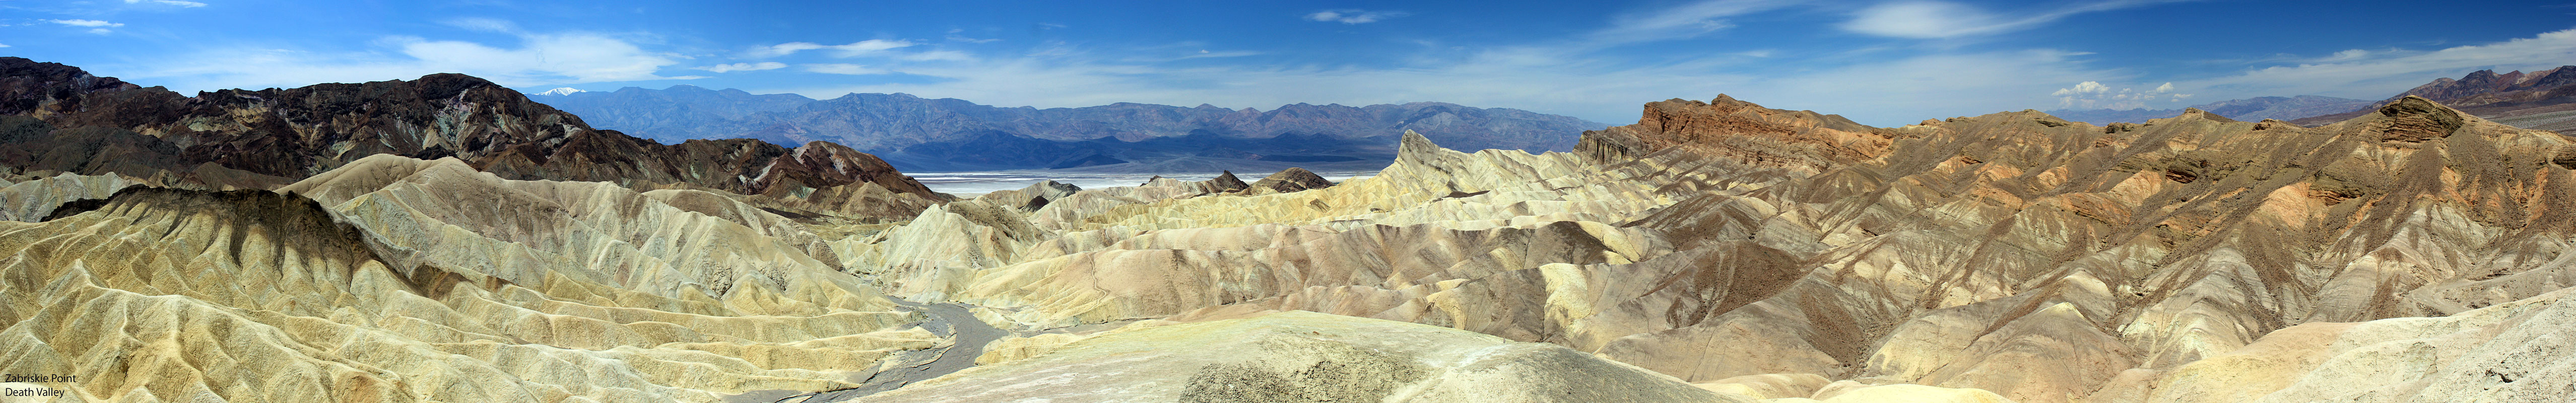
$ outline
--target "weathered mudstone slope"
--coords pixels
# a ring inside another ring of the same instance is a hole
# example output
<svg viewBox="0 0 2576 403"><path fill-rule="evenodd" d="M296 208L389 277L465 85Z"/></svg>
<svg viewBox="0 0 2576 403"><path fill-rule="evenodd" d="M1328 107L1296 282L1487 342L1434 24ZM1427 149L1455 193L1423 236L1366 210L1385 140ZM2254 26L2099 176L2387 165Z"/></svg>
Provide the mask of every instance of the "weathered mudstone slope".
<svg viewBox="0 0 2576 403"><path fill-rule="evenodd" d="M81 399L277 401L698 401L792 395L867 384L893 350L937 348L985 366L865 397L872 401L1321 401L2318 402L2553 401L2574 385L2566 341L2576 310L2557 303L2576 282L2576 140L2502 125L2419 98L2402 98L2352 119L2317 127L2232 120L2196 111L2140 124L2087 125L2027 110L1877 129L1816 112L1775 110L1723 97L1648 103L1638 124L1588 133L1574 153L1454 152L1408 132L1393 163L1376 176L1317 188L1318 178L1155 180L1139 185L1089 189L1044 185L950 202L902 188L899 176L868 176L871 157L825 144L783 150L618 148L615 143L558 144L543 160L505 147L495 157L366 155L267 193L128 187L207 177L213 168L140 176L83 176L78 169L0 167L0 292L0 373L82 374ZM984 343L918 330L879 293L963 309L1015 337ZM760 167L720 172L742 188L657 178L619 153ZM72 117L47 95L0 132ZM568 166L601 181L519 180ZM115 159L47 159L64 168L120 165ZM152 134L80 134L141 142Z"/></svg>
<svg viewBox="0 0 2576 403"><path fill-rule="evenodd" d="M875 291L803 252L820 244L786 219L719 197L640 193L607 183L506 181L449 158L430 162L381 154L287 187L287 194L253 190L216 192L132 186L99 203L67 205L40 224L0 221L0 324L0 372L78 375L83 382L64 386L77 400L287 402L330 401L720 401L727 396L766 390L817 390L855 386L891 351L932 347L942 339L905 325L915 316L895 311Z"/></svg>
<svg viewBox="0 0 2576 403"><path fill-rule="evenodd" d="M2115 383L2105 397L2160 402L2562 402L2576 386L2576 352L2567 341L2576 330L2576 304L2560 303L2572 290L2562 290L2514 302L2500 304L2444 317L2394 318L2355 323L2310 323L2279 330L2244 348L2175 368L2152 383ZM2123 380L2151 381L2142 377Z"/></svg>
<svg viewBox="0 0 2576 403"><path fill-rule="evenodd" d="M222 90L189 97L157 87L142 87L57 64L0 56L0 147L0 164L28 172L44 170L95 175L122 174L176 186L203 188L272 188L375 155L389 154L421 159L454 157L507 179L610 182L638 189L693 187L779 199L776 203L820 213L850 213L881 218L906 217L947 196L931 191L878 158L831 143L813 142L790 148L749 139L697 140L665 145L587 126L577 117L527 99L518 92L478 78L457 74L435 74L416 79L347 84L330 83L292 89ZM926 200L856 207L847 205L888 193L912 195Z"/></svg>
<svg viewBox="0 0 2576 403"><path fill-rule="evenodd" d="M685 195L649 196L603 182L506 181L452 159L424 161L382 154L280 189L304 194L329 205L355 223L385 237L387 245L418 252L408 257L444 267L491 268L483 274L520 284L541 284L553 277L566 277L679 301L717 302L726 310L751 314L814 315L836 310L880 310L889 307L849 279L829 270L836 261L819 239L780 216L718 198L687 200L676 206L663 200L684 200Z"/></svg>
<svg viewBox="0 0 2576 403"><path fill-rule="evenodd" d="M2123 377L2152 377L2169 368L2236 350L2264 335L2295 324L2448 314L2563 288L2531 276L2496 282L2515 273L2559 272L2570 224L2562 207L2576 191L2562 162L2573 148L2564 136L2497 125L2420 99L2408 99L2353 120L2312 129L2278 122L2236 122L2199 113L2112 128L2073 124L2032 112L1992 114L1868 132L1891 146L1886 153L1741 195L1702 195L1681 204L1762 201L1783 211L1769 219L1712 209L1668 209L1638 224L1679 236L1803 215L1827 250L1794 256L1803 277L1756 303L1687 327L1621 338L1598 350L1611 357L1693 380L1767 372L1822 373L1830 377L1986 389L2023 402L2081 399ZM1642 124L1598 135L1690 136ZM1643 141L1647 154L1698 150ZM1722 98L1701 111L1742 116ZM1639 148L1610 148L1597 153L1638 155Z"/></svg>
<svg viewBox="0 0 2576 403"><path fill-rule="evenodd" d="M1708 392L1669 377L1553 345L1514 342L1487 335L1423 325L1291 311L1244 319L1130 328L1077 341L1031 359L978 368L867 398L869 402L1003 402L1041 400L1053 402L1197 402L1220 403L1354 401L1383 402L1750 402L1754 399Z"/></svg>
<svg viewBox="0 0 2576 403"><path fill-rule="evenodd" d="M0 220L15 221L40 221L64 203L87 199L105 199L124 187L145 184L132 178L111 175L96 176L65 173L54 176L0 185Z"/></svg>
<svg viewBox="0 0 2576 403"><path fill-rule="evenodd" d="M1520 182L1511 178L1575 172L1571 155L1538 156L1511 150L1468 154L1441 149L1418 136L1407 136L1405 157L1378 177L1315 190L1261 195L1209 194L1213 182L1154 181L1146 186L1080 190L1025 215L979 203L955 203L928 211L908 224L873 236L834 243L846 266L874 276L900 295L957 300L993 306L1046 306L1022 311L1018 319L1038 323L1098 322L1123 318L1164 316L1226 303L1284 296L1307 288L1369 285L1382 292L1431 292L1437 283L1553 263L1631 262L1663 252L1654 245L1609 224L1659 203L1625 181L1558 178L1556 182ZM1407 272L1385 272L1391 263Z"/></svg>
<svg viewBox="0 0 2576 403"><path fill-rule="evenodd" d="M1028 211L1037 210L1055 201L1060 200L1082 190L1079 186L1048 180L1033 184L1027 188L992 192L975 198L996 205Z"/></svg>
<svg viewBox="0 0 2576 403"><path fill-rule="evenodd" d="M1719 389L1752 390L1745 379L1826 379L1838 386L1763 386L1792 398L1850 402L1920 394L1927 401L2144 401L2187 391L2162 389L2196 362L2246 349L2259 339L2295 325L2457 314L2569 288L2569 236L2576 228L2575 142L2553 133L2503 126L2420 99L2402 100L2350 121L2310 128L2275 121L2241 122L2201 113L2107 127L2068 122L2029 110L1876 129L1814 112L1774 110L1723 97L1709 103L1676 100L1649 104L1639 124L1589 133L1576 153L1454 152L1408 135L1399 161L1377 176L1322 189L1272 194L1204 194L1173 184L1077 191L1026 214L998 206L939 212L880 234L832 242L845 264L901 295L987 305L979 315L1010 328L1076 332L1002 341L993 362L1029 359L1095 329L1143 319L1206 321L1301 310L1420 323L1565 346Z"/></svg>

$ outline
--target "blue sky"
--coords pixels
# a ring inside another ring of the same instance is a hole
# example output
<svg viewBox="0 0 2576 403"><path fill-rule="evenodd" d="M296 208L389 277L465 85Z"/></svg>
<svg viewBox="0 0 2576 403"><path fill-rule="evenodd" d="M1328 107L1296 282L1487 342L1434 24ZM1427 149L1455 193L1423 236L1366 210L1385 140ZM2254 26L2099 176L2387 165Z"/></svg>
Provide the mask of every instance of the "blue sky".
<svg viewBox="0 0 2576 403"><path fill-rule="evenodd" d="M1068 2L892 1L716 3L649 1L583 2L458 1L444 2L182 0L0 0L0 55L72 64L102 75L184 91L402 79L443 71L472 74L532 92L561 86L595 91L680 84L829 98L852 92L901 92L1005 106L1072 107L1124 102L1267 108L1298 102L1354 105L1435 101L1563 114L1614 124L1634 121L1640 103L1671 98L1708 99L1722 93L1773 107L1838 113L1875 126L2018 109L2176 107L2241 97L2312 94L2374 99L2481 68L2529 70L2576 63L2576 6L2559 2L2173 1L2126 0L2057 2L1757 0L1552 2Z"/></svg>

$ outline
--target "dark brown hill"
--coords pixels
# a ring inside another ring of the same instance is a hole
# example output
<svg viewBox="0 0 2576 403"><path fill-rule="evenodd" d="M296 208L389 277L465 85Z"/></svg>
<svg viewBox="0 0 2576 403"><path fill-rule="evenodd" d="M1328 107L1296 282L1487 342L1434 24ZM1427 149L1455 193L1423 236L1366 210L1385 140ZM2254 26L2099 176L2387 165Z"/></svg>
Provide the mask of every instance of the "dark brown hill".
<svg viewBox="0 0 2576 403"><path fill-rule="evenodd" d="M805 190L871 183L900 194L945 199L875 157L830 143L812 142L795 149L748 139L690 141L667 145L587 126L579 117L530 100L517 91L463 74L434 74L415 79L346 84L330 83L290 89L220 90L187 97L160 87L141 87L109 77L96 77L75 67L0 56L0 122L0 163L24 172L114 173L145 178L165 178L174 185L273 187L379 153L427 159L453 156L506 178L616 182L633 188L695 187L745 194L805 194ZM215 175L205 172L238 170L256 175Z"/></svg>

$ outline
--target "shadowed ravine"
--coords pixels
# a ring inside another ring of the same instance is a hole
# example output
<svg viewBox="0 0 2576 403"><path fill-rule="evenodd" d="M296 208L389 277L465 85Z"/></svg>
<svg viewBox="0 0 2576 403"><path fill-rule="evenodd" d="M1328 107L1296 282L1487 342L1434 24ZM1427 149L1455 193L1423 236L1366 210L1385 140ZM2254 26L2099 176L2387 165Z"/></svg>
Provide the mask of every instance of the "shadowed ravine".
<svg viewBox="0 0 2576 403"><path fill-rule="evenodd" d="M871 375L861 387L791 396L777 401L783 403L822 403L847 401L945 375L974 366L976 358L982 354L986 345L1008 333L974 318L964 303L946 303L926 304L889 296L885 297L904 308L927 315L918 325L937 336L954 340L951 346L905 352L892 360L915 363Z"/></svg>

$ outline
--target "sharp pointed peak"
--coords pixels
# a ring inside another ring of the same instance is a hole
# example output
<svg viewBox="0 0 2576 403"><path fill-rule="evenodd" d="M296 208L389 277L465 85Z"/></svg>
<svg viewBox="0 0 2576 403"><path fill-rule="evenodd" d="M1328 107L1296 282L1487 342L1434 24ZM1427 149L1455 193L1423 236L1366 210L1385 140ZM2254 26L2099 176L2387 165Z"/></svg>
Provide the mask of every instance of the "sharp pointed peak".
<svg viewBox="0 0 2576 403"><path fill-rule="evenodd" d="M1403 134L1399 144L1400 150L1418 147L1423 147L1438 148L1439 146L1425 136L1408 128Z"/></svg>

